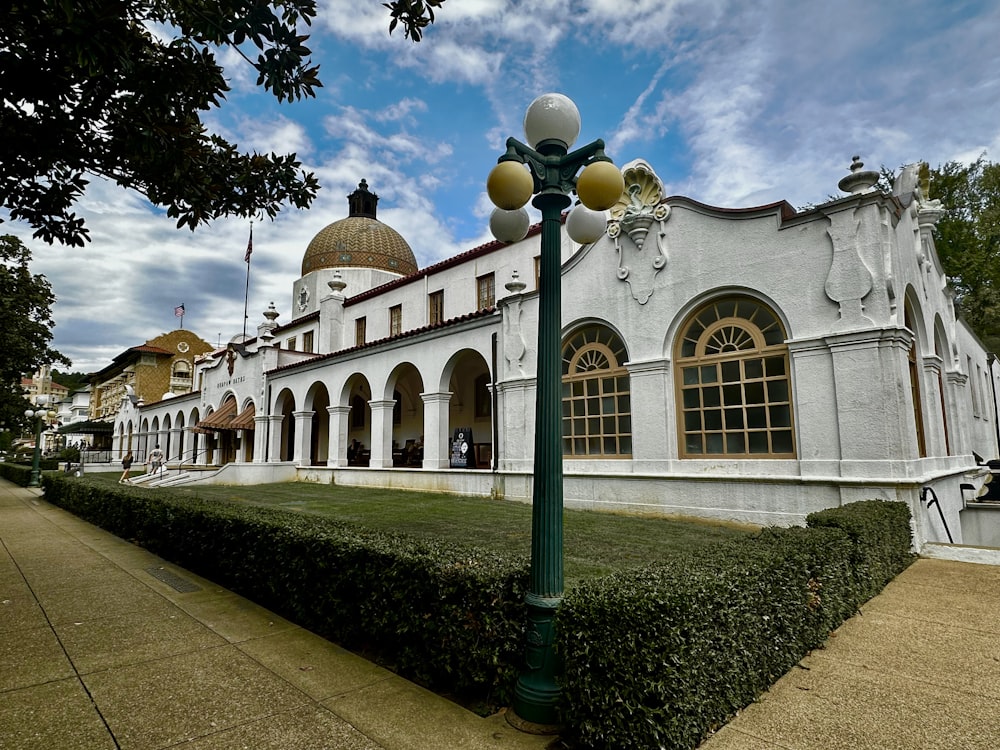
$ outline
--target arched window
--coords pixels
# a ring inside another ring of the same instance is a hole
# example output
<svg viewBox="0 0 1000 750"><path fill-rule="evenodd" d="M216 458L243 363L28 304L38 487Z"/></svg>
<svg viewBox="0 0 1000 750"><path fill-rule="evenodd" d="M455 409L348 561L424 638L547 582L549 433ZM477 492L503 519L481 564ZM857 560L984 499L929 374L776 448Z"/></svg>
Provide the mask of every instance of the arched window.
<svg viewBox="0 0 1000 750"><path fill-rule="evenodd" d="M689 458L724 456L735 458L789 458L795 455L789 360L783 327L773 312L756 300L740 296L716 300L701 307L685 323L676 346L675 380L677 384L680 446L681 457Z"/></svg>
<svg viewBox="0 0 1000 750"><path fill-rule="evenodd" d="M908 367L918 454L922 458L927 456L920 382L920 359L917 349L917 336L908 301L904 306L904 325L914 334L908 352Z"/></svg>
<svg viewBox="0 0 1000 750"><path fill-rule="evenodd" d="M562 354L562 401L563 453L565 457L630 457L632 452L629 375L623 364L628 356L621 338L604 326L592 325L575 332L564 344Z"/></svg>

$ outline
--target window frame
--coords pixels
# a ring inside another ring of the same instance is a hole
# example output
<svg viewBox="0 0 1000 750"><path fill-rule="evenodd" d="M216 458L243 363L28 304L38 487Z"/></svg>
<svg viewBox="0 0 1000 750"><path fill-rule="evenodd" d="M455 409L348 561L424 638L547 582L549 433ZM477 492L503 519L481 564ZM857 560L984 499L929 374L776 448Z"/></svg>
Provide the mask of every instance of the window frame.
<svg viewBox="0 0 1000 750"><path fill-rule="evenodd" d="M366 316L361 316L355 319L355 346L363 346L366 342Z"/></svg>
<svg viewBox="0 0 1000 750"><path fill-rule="evenodd" d="M680 329L674 348L674 372L678 457L687 460L784 460L797 458L797 441L790 359L784 326L773 310L760 300L744 295L734 295L714 299L701 305L689 315Z"/></svg>
<svg viewBox="0 0 1000 750"><path fill-rule="evenodd" d="M444 290L442 289L428 293L428 325L436 325L444 322Z"/></svg>
<svg viewBox="0 0 1000 750"><path fill-rule="evenodd" d="M634 433L631 412L631 383L628 371L624 364L628 356L624 341L610 328L601 324L592 324L576 330L564 339L561 352L561 430L563 458L567 460L626 460L632 458Z"/></svg>
<svg viewBox="0 0 1000 750"><path fill-rule="evenodd" d="M482 310L494 307L496 302L495 295L495 274L493 272L477 276L476 281L477 310Z"/></svg>
<svg viewBox="0 0 1000 750"><path fill-rule="evenodd" d="M396 336L402 333L402 305L400 304L389 307L389 336Z"/></svg>

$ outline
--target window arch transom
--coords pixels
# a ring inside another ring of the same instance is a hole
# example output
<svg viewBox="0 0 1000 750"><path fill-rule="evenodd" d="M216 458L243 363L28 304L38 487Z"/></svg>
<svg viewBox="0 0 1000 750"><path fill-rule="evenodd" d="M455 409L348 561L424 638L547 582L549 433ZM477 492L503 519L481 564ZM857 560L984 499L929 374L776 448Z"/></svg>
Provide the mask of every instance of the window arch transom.
<svg viewBox="0 0 1000 750"><path fill-rule="evenodd" d="M632 452L632 438L629 375L624 366L627 356L623 340L605 326L593 325L577 331L564 342L562 356L562 405L563 453L565 457L630 457Z"/></svg>
<svg viewBox="0 0 1000 750"><path fill-rule="evenodd" d="M675 376L677 385L681 457L692 458L723 456L738 458L787 458L795 455L789 359L783 326L773 312L760 302L747 297L730 297L709 303L698 309L684 325L677 347Z"/></svg>

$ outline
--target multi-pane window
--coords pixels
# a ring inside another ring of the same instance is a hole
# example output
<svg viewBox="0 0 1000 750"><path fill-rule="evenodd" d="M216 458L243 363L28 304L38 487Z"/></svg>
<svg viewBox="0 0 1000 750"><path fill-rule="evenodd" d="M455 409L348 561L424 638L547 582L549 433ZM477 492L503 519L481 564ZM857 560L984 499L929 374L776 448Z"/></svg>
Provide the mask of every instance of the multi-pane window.
<svg viewBox="0 0 1000 750"><path fill-rule="evenodd" d="M428 301L429 308L428 315L428 321L431 326L443 322L444 318L444 290L439 290L429 294Z"/></svg>
<svg viewBox="0 0 1000 750"><path fill-rule="evenodd" d="M288 350L295 351L297 342L295 337L290 337L286 342L286 347Z"/></svg>
<svg viewBox="0 0 1000 750"><path fill-rule="evenodd" d="M591 456L616 457L629 457L632 452L632 439L629 374L623 366L628 357L624 344L618 336L604 326L592 325L577 331L564 344L562 352L562 419L563 453L566 458Z"/></svg>
<svg viewBox="0 0 1000 750"><path fill-rule="evenodd" d="M314 347L314 331L309 331L304 333L303 334L302 343L303 351L313 353Z"/></svg>
<svg viewBox="0 0 1000 750"><path fill-rule="evenodd" d="M700 308L685 325L677 346L676 379L680 402L678 406L681 455L688 458L719 456L755 458L782 458L795 456L789 360L783 327L775 315L758 301L745 297L735 297L714 301Z"/></svg>
<svg viewBox="0 0 1000 750"><path fill-rule="evenodd" d="M495 287L494 274L490 273L479 277L476 279L477 287L477 309L482 310L494 306L495 302Z"/></svg>
<svg viewBox="0 0 1000 750"><path fill-rule="evenodd" d="M402 310L401 305L395 305L389 309L389 326L390 336L399 335L402 331Z"/></svg>
<svg viewBox="0 0 1000 750"><path fill-rule="evenodd" d="M540 288L541 260L541 256L534 256L533 263L533 271L535 286L536 290Z"/></svg>
<svg viewBox="0 0 1000 750"><path fill-rule="evenodd" d="M366 343L366 317L360 317L355 320L355 344L358 346L362 345Z"/></svg>

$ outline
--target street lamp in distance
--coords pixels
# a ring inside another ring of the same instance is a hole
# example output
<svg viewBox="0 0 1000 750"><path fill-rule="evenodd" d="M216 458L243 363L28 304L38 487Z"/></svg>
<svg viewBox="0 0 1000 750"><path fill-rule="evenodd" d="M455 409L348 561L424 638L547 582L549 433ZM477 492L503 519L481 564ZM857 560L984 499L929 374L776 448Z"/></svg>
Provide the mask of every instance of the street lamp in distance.
<svg viewBox="0 0 1000 750"><path fill-rule="evenodd" d="M528 107L523 124L528 145L510 137L506 142L506 152L487 178L487 191L496 208L490 219L491 230L498 241L513 242L525 237L530 223L524 206L533 195L532 204L542 212L541 254L539 276L539 297L530 579L526 602L528 609L526 668L518 679L511 712L506 715L516 727L533 731L555 730L559 723L557 708L560 691L556 678L558 670L554 648L554 617L563 595L563 468L561 412L561 213L573 203L569 193L576 192L582 204L575 207L567 219L567 230L574 241L585 244L596 241L606 229L605 211L619 201L625 188L621 172L604 153L604 142L599 139L570 153L582 126L577 106L565 95L552 93L540 96Z"/></svg>
<svg viewBox="0 0 1000 750"><path fill-rule="evenodd" d="M26 418L35 420L34 430L35 436L35 443L32 470L27 487L35 488L40 486L41 435L43 422L46 418L53 419L56 413L40 407L40 409L27 409L24 413ZM38 396L38 405L46 403L44 396Z"/></svg>

